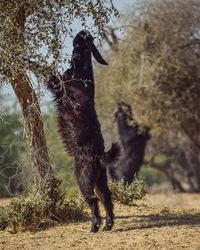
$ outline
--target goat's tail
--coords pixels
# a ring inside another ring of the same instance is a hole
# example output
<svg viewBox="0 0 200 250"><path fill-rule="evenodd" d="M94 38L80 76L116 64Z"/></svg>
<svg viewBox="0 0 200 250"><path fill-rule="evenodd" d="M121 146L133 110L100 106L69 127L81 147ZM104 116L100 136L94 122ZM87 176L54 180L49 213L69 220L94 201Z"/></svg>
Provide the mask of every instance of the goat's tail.
<svg viewBox="0 0 200 250"><path fill-rule="evenodd" d="M120 151L120 147L118 143L112 143L112 145L109 151L105 152L104 157L102 160L103 166L115 163L119 158L121 150Z"/></svg>

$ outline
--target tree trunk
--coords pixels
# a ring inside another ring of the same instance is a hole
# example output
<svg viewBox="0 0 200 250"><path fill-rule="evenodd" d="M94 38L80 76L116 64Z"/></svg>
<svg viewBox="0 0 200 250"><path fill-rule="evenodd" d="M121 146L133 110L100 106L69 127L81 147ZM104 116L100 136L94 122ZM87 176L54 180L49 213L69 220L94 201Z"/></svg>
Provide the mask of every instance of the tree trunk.
<svg viewBox="0 0 200 250"><path fill-rule="evenodd" d="M43 125L40 108L37 97L33 89L26 80L25 77L21 74L18 79L14 80L11 84L14 91L19 101L22 111L24 119L25 125L26 136L29 141L30 147L32 153L33 163L37 170L39 176L44 180L46 173L53 174L53 172L49 163L49 158L47 150Z"/></svg>
<svg viewBox="0 0 200 250"><path fill-rule="evenodd" d="M200 150L200 126L199 121L197 121L194 117L194 119L181 124L182 129L183 131L186 135L191 141L192 142L194 143L196 147ZM200 118L200 115L199 116Z"/></svg>
<svg viewBox="0 0 200 250"><path fill-rule="evenodd" d="M32 163L34 167L37 187L40 194L47 194L50 199L55 202L58 197L58 191L56 187L58 186L58 182L54 176L53 170L49 162L49 158L47 148L41 112L37 96L34 90L30 84L29 80L26 74L26 69L14 67L16 68L8 70L5 74L7 76L18 99L21 107L24 119L27 138L29 142L32 159ZM14 54L16 62L16 66L18 58L23 58L22 54L25 46L24 38L25 22L26 17L25 14L25 10L24 6L20 5L18 10L11 18L13 21L14 27L12 33L13 44L15 49Z"/></svg>
<svg viewBox="0 0 200 250"><path fill-rule="evenodd" d="M184 150L180 148L168 148L164 151L160 152L169 158L163 163L156 163L154 157L149 161L145 161L144 164L149 167L156 169L163 172L170 181L174 189L176 189L181 192L200 192L200 173L199 169L200 161L198 148L191 142Z"/></svg>
<svg viewBox="0 0 200 250"><path fill-rule="evenodd" d="M54 187L55 189L56 180L54 176L53 170L49 162L49 158L47 148L45 137L43 123L39 103L36 94L33 89L28 82L26 77L23 73L19 73L18 78L13 80L11 84L16 95L19 101L22 111L24 119L27 138L29 142L31 154L32 157L36 181L39 190L42 195L48 186L50 192L49 195L52 196Z"/></svg>

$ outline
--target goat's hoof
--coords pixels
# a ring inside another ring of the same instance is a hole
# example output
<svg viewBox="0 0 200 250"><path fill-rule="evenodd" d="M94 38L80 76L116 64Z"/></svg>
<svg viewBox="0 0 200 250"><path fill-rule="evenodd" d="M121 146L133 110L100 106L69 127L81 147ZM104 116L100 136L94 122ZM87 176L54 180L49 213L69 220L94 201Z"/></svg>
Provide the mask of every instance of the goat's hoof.
<svg viewBox="0 0 200 250"><path fill-rule="evenodd" d="M100 225L101 224L96 224L92 225L90 232L93 233L97 233L99 231Z"/></svg>
<svg viewBox="0 0 200 250"><path fill-rule="evenodd" d="M104 226L103 231L110 231L111 230L113 226L113 222L108 222L110 223L106 223L105 228Z"/></svg>

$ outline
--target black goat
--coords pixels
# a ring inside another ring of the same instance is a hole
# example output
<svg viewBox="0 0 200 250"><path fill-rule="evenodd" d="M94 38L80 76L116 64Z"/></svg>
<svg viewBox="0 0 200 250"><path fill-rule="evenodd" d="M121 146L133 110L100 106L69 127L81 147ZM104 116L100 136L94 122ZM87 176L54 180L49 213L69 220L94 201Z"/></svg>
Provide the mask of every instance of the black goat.
<svg viewBox="0 0 200 250"><path fill-rule="evenodd" d="M73 51L71 61L71 68L65 71L64 75L60 78L53 74L48 82L48 88L53 92L58 111L58 122L60 133L66 149L74 158L75 166L75 173L79 187L84 197L92 212L92 223L91 232L98 232L101 223L98 205L98 198L102 201L106 211L106 224L104 228L105 231L111 230L113 223L113 208L111 196L107 183L107 178L105 165L111 163L117 159L119 152L119 148L117 144L113 144L111 149L106 154L104 150L104 141L101 133L100 126L94 106L94 93L95 91L91 53L100 64L108 65L102 57L93 42L93 38L88 31L83 30L77 34L73 41Z"/></svg>
<svg viewBox="0 0 200 250"><path fill-rule="evenodd" d="M125 184L131 184L133 180L135 175L137 175L142 165L144 157L145 150L147 142L150 138L149 132L149 128L144 128L143 131L140 131L139 127L135 121L133 121L133 125L129 125L128 122L133 119L131 108L128 104L123 103L119 103L117 112L115 113L115 117L117 121L118 129L121 143L123 151L123 155L118 165L117 166L111 165L108 169L108 176L114 181L118 181L123 180Z"/></svg>

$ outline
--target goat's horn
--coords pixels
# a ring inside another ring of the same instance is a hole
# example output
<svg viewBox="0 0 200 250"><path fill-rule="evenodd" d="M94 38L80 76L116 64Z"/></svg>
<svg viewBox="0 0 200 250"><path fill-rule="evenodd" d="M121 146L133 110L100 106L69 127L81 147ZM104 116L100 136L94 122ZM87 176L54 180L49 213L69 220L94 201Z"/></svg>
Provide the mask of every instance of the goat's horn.
<svg viewBox="0 0 200 250"><path fill-rule="evenodd" d="M108 64L103 58L98 50L94 44L92 44L92 53L97 62L104 65L108 65Z"/></svg>

